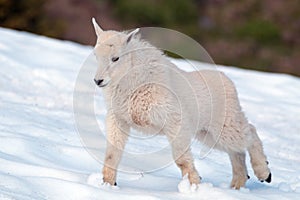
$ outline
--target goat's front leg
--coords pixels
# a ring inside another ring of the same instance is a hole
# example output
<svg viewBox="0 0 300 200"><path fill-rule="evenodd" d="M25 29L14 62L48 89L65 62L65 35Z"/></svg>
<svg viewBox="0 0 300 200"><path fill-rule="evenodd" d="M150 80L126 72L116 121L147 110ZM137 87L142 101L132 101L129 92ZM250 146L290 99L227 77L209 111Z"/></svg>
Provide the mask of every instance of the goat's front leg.
<svg viewBox="0 0 300 200"><path fill-rule="evenodd" d="M124 122L117 120L113 114L108 114L106 120L106 126L107 130L106 139L107 144L104 165L102 173L103 173L103 179L104 183L108 183L112 185L116 185L116 179L117 169L120 162L123 151L128 137L130 127Z"/></svg>

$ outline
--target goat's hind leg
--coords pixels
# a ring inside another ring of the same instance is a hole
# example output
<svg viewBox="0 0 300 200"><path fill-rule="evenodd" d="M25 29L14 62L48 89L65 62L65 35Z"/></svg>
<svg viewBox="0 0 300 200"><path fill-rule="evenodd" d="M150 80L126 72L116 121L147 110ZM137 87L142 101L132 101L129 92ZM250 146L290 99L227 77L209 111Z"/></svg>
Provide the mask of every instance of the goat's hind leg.
<svg viewBox="0 0 300 200"><path fill-rule="evenodd" d="M187 134L181 133L176 136L172 136L172 131L168 131L167 136L170 143L172 147L172 153L174 160L176 164L180 169L182 173L182 177L183 177L187 174L188 174L188 178L191 185L194 184L199 184L201 180L201 178L195 168L194 164L194 160L191 152L190 145L190 139L185 138Z"/></svg>
<svg viewBox="0 0 300 200"><path fill-rule="evenodd" d="M239 153L241 152L230 152L229 155L232 166L232 176L231 188L238 189L245 186L245 184L248 178L246 165L245 160L245 152Z"/></svg>
<svg viewBox="0 0 300 200"><path fill-rule="evenodd" d="M247 149L248 149L249 154L252 167L257 178L262 182L266 181L266 182L270 183L271 181L271 173L269 168L268 167L268 162L266 157L264 153L262 143L257 134L254 126L250 124L251 138L250 144Z"/></svg>

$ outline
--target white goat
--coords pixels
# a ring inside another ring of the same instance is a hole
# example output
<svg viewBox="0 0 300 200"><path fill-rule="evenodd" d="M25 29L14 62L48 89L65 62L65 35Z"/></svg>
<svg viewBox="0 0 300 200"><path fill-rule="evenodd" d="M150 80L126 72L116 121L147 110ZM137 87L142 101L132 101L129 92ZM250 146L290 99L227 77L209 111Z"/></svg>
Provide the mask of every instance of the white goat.
<svg viewBox="0 0 300 200"><path fill-rule="evenodd" d="M99 66L94 80L97 85L102 88L106 102L107 110L106 122L107 134L107 146L103 174L103 181L112 185L116 185L116 173L131 127L147 134L155 133L164 134L170 142L175 162L181 170L183 176L187 174L190 184L199 184L201 179L194 166L193 159L190 149L190 143L194 136L200 141L209 146L227 152L231 160L233 177L231 187L237 189L244 186L248 178L245 160L245 150L249 152L253 169L259 180L271 182L271 174L263 150L262 144L253 125L249 124L241 109L234 84L221 72L209 70L204 70L192 72L186 72L179 69L159 50L147 42L140 39L137 29L129 33L113 31L103 31L93 18L97 41L94 50Z"/></svg>

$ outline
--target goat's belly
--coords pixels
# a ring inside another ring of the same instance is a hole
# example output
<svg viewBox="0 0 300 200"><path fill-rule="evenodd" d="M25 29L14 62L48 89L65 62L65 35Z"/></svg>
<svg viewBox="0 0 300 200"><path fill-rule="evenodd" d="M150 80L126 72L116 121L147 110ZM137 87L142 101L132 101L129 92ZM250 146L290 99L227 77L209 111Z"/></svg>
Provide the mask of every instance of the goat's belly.
<svg viewBox="0 0 300 200"><path fill-rule="evenodd" d="M134 124L131 127L135 130L144 134L156 135L160 135L163 134L163 126L161 127L150 124L151 125L142 126Z"/></svg>

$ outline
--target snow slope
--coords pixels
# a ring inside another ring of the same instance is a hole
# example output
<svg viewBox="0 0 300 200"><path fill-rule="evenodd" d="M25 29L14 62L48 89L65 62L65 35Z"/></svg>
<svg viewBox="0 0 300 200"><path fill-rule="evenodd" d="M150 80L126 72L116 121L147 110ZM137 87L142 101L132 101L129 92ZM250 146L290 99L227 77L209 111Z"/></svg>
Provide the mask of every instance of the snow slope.
<svg viewBox="0 0 300 200"><path fill-rule="evenodd" d="M199 159L201 144L193 144L196 167L203 178L198 191L191 193L179 193L177 189L179 182L182 188L186 185L185 180L181 181L179 170L174 164L151 173L143 173L129 174L122 172L118 174L118 187L101 186L101 174L102 164L96 161L92 155L87 152L76 130L73 115L73 91L77 75L82 64L87 56L91 53L92 47L85 46L65 41L56 40L23 32L19 32L0 28L0 151L0 199L65 199L121 199L125 200L136 199L158 200L163 199L298 199L300 195L300 90L300 79L287 75L265 73L226 67L220 67L236 84L242 105L250 121L255 124L263 141L273 175L273 180L271 184L260 183L254 176L248 158L247 163L251 178L247 183L247 188L236 191L228 188L231 180L231 170L229 160L226 154L216 151L211 152L205 159ZM157 148L160 144L149 142L142 147L147 150ZM126 147L133 150L141 148L133 139ZM105 109L97 111L99 122L103 124ZM138 171L139 167L146 163L133 163ZM174 62L181 66L185 64L179 60ZM100 100L100 106L104 107L104 103ZM160 159L164 159L166 155L162 154ZM96 89L97 94L101 94L100 90ZM104 150L103 146L97 150Z"/></svg>

